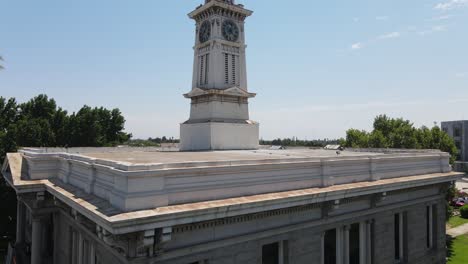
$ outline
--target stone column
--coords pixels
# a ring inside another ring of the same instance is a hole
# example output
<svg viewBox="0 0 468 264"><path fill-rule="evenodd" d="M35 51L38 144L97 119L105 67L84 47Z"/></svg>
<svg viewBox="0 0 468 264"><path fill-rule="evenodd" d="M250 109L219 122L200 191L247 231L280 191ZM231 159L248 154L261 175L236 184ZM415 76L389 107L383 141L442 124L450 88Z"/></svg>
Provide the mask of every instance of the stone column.
<svg viewBox="0 0 468 264"><path fill-rule="evenodd" d="M78 260L78 264L82 264L84 259L84 250L83 246L84 242L83 237L81 233L78 233L78 254L77 258Z"/></svg>
<svg viewBox="0 0 468 264"><path fill-rule="evenodd" d="M89 259L89 264L96 264L95 261L95 246L92 242L90 245L90 246Z"/></svg>
<svg viewBox="0 0 468 264"><path fill-rule="evenodd" d="M18 197L17 204L17 219L16 238L16 243L17 245L22 243L24 242L25 226L25 209L26 209L24 204Z"/></svg>
<svg viewBox="0 0 468 264"><path fill-rule="evenodd" d="M278 263L280 264L284 264L284 241L280 241L279 244L279 251L278 253L279 259Z"/></svg>
<svg viewBox="0 0 468 264"><path fill-rule="evenodd" d="M41 264L42 260L42 244L41 246L43 232L42 231L43 226L42 225L41 219L35 216L32 220L32 235L31 256L31 264Z"/></svg>
<svg viewBox="0 0 468 264"><path fill-rule="evenodd" d="M366 222L366 238L367 236L366 245L366 263L371 264L372 262L372 241L373 243L372 236L372 226L373 222L374 221L370 220Z"/></svg>
<svg viewBox="0 0 468 264"><path fill-rule="evenodd" d="M359 225L359 263L362 264L366 264L367 262L367 226L366 222L360 222Z"/></svg>
<svg viewBox="0 0 468 264"><path fill-rule="evenodd" d="M343 236L344 238L343 257L344 259L343 264L349 264L350 256L350 226L345 226L344 228L344 232Z"/></svg>
<svg viewBox="0 0 468 264"><path fill-rule="evenodd" d="M344 254L343 253L344 245L343 228L339 228L341 227L337 228L336 229L336 263L339 264L343 264L343 258Z"/></svg>
<svg viewBox="0 0 468 264"><path fill-rule="evenodd" d="M69 264L77 264L77 234L75 230L72 230L71 233L71 253L70 251L71 257L71 263Z"/></svg>

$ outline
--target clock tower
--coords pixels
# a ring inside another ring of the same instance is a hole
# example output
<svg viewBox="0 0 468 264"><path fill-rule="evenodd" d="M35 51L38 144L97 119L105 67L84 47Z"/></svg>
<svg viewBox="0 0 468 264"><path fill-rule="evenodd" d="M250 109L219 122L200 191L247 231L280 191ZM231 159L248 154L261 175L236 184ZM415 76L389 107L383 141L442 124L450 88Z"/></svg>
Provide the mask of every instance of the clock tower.
<svg viewBox="0 0 468 264"><path fill-rule="evenodd" d="M181 138L180 147L181 151L216 150L257 149L259 142L259 124L249 119L248 99L253 98L256 94L248 92L247 82L245 33L244 29L245 21L253 12L245 9L243 5L235 4L235 0L205 0L205 4L198 7L188 16L196 21L192 90L183 96L191 100L191 107L190 118L181 125L180 134Z"/></svg>

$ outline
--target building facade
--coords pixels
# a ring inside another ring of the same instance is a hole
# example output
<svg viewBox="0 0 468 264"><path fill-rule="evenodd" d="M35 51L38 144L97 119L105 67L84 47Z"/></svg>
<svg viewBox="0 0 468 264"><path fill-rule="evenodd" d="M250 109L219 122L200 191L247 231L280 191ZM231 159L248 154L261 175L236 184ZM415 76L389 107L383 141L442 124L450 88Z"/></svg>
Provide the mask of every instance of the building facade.
<svg viewBox="0 0 468 264"><path fill-rule="evenodd" d="M151 149L28 149L9 154L2 168L2 175L18 194L18 210L16 256L24 263L42 264L51 263L93 264L102 263L153 263L190 264L195 263L290 264L336 264L445 263L445 193L450 183L464 175L450 170L448 154L439 152L415 153L342 152L338 157L334 151L320 150L271 150L204 152L156 152Z"/></svg>
<svg viewBox="0 0 468 264"><path fill-rule="evenodd" d="M181 126L181 149L195 152L166 152L149 148L47 148L41 149L25 148L16 153L9 153L1 169L2 176L18 195L17 240L15 246L16 263L47 264L261 264L445 264L445 195L450 184L464 175L450 170L449 154L436 151L410 151L366 150L361 152L328 150L294 149L254 150L258 144L258 124L248 118L248 99L256 96L247 90L245 59L244 21L252 12L230 0L208 0L189 15L196 21L197 35L195 51L193 88L186 96L192 101L190 119Z"/></svg>
<svg viewBox="0 0 468 264"><path fill-rule="evenodd" d="M459 152L458 161L464 162L468 162L468 119L463 121L449 121L441 123L442 130L448 134L448 135L454 139L457 148Z"/></svg>

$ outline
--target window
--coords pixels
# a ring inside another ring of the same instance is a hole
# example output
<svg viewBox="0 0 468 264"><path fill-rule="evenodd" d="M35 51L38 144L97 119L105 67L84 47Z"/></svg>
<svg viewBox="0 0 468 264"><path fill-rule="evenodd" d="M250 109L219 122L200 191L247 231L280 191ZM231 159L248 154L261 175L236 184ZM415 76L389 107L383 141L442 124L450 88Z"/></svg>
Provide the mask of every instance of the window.
<svg viewBox="0 0 468 264"><path fill-rule="evenodd" d="M262 264L288 264L288 241L281 241L279 242L273 243L265 245L262 248Z"/></svg>
<svg viewBox="0 0 468 264"><path fill-rule="evenodd" d="M204 55L206 56L205 61L205 73L204 84L206 85L208 84L208 80L209 66L209 54Z"/></svg>
<svg viewBox="0 0 468 264"><path fill-rule="evenodd" d="M404 259L405 253L404 255L406 237L405 236L405 216L403 213L399 213L394 215L394 248L395 260L401 263Z"/></svg>
<svg viewBox="0 0 468 264"><path fill-rule="evenodd" d="M401 230L400 215L398 214L397 213L394 217L394 238L395 260L400 260L400 249L401 251L400 242L401 242L400 239L401 235L400 228Z"/></svg>
<svg viewBox="0 0 468 264"><path fill-rule="evenodd" d="M454 137L461 137L461 128L459 127L455 127L454 130Z"/></svg>
<svg viewBox="0 0 468 264"><path fill-rule="evenodd" d="M436 205L431 205L426 207L426 243L428 249L430 249L434 248L435 242L435 238L434 234L436 233L436 228L437 224L436 222L437 218L436 211Z"/></svg>
<svg viewBox="0 0 468 264"><path fill-rule="evenodd" d="M455 140L455 145L458 150L462 149L461 148L461 142L459 140Z"/></svg>
<svg viewBox="0 0 468 264"><path fill-rule="evenodd" d="M374 255L373 257L374 249L373 243L374 229L374 220L367 220L347 226L329 230L323 233L322 240L322 251L321 264L335 264L339 263L358 264L362 263L371 264L373 263Z"/></svg>
<svg viewBox="0 0 468 264"><path fill-rule="evenodd" d="M232 55L232 84L236 85L236 56L234 55Z"/></svg>
<svg viewBox="0 0 468 264"><path fill-rule="evenodd" d="M238 85L239 81L239 75L238 68L239 60L239 56L232 54L224 53L224 80L225 84L230 85Z"/></svg>
<svg viewBox="0 0 468 264"><path fill-rule="evenodd" d="M349 263L352 264L359 264L360 262L360 242L361 244L360 237L360 225L361 224L357 223L356 224L352 224L349 231Z"/></svg>
<svg viewBox="0 0 468 264"><path fill-rule="evenodd" d="M323 244L324 264L336 264L337 256L337 231L336 229L332 229L325 232Z"/></svg>
<svg viewBox="0 0 468 264"><path fill-rule="evenodd" d="M225 84L229 84L229 58L228 54L224 54L225 56Z"/></svg>
<svg viewBox="0 0 468 264"><path fill-rule="evenodd" d="M200 56L200 69L199 84L200 86L203 85L204 68L204 56Z"/></svg>

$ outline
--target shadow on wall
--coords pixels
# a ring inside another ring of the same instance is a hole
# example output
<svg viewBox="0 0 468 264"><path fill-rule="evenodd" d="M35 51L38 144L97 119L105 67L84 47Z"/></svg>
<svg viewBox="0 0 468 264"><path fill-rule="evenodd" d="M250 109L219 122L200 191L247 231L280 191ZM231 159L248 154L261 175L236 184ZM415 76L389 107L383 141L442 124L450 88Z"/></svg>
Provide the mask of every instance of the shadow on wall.
<svg viewBox="0 0 468 264"><path fill-rule="evenodd" d="M13 189L8 186L3 177L0 177L0 241L0 263L3 263L7 250L9 243L14 241L16 233L16 203L17 205L16 195Z"/></svg>

